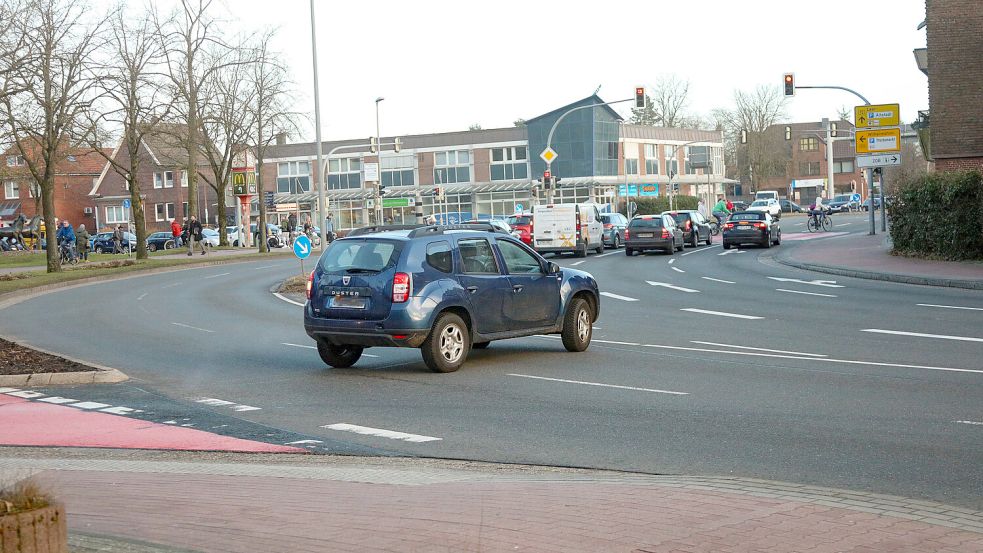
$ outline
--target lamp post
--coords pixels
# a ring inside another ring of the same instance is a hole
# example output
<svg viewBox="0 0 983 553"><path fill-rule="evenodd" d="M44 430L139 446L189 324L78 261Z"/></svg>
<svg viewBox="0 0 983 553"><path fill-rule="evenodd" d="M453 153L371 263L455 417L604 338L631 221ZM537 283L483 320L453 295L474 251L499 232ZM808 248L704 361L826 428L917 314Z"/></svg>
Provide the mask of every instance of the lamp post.
<svg viewBox="0 0 983 553"><path fill-rule="evenodd" d="M323 170L321 131L320 118L318 77L314 0L310 0L311 19L314 91L317 170L316 174L318 195L318 226L320 230L320 243L322 250L327 245L326 234L326 222L327 211L325 187L326 179Z"/></svg>
<svg viewBox="0 0 983 553"><path fill-rule="evenodd" d="M381 150L381 138L379 120L379 103L385 99L380 96L375 99L376 115L376 141L378 150L377 151L377 171L376 204L375 210L376 212L376 224L382 224L381 185Z"/></svg>

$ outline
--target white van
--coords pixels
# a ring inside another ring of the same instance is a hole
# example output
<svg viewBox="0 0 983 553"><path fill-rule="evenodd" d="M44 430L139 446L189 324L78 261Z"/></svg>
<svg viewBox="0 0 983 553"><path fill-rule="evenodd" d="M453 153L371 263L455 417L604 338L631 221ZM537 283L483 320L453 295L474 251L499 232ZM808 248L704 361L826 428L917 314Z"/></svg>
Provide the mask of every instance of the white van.
<svg viewBox="0 0 983 553"><path fill-rule="evenodd" d="M585 257L588 250L594 250L598 253L603 253L603 224L596 204L586 203L584 204L569 204L537 205L533 207L534 222L532 247L540 253L552 253L573 252L579 257Z"/></svg>
<svg viewBox="0 0 983 553"><path fill-rule="evenodd" d="M760 200L764 200L773 199L777 201L779 200L778 191L759 191L755 194L754 201Z"/></svg>

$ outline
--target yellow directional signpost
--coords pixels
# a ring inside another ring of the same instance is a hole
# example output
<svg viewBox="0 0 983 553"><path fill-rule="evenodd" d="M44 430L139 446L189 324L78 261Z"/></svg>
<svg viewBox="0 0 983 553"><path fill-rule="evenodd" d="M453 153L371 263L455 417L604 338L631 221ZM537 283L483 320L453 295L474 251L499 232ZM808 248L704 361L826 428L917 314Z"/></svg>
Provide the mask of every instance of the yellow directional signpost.
<svg viewBox="0 0 983 553"><path fill-rule="evenodd" d="M875 222L874 185L873 174L875 170L880 176L879 192L882 206L884 205L884 177L879 168L890 165L900 165L901 151L900 106L897 102L890 104L855 106L855 141L856 165L864 168L864 175L869 190L868 199L870 203L870 235L876 234ZM882 231L886 231L886 211L881 207L881 223Z"/></svg>
<svg viewBox="0 0 983 553"><path fill-rule="evenodd" d="M901 152L901 129L896 127L895 128L868 130L857 130L855 136L856 154L869 154Z"/></svg>
<svg viewBox="0 0 983 553"><path fill-rule="evenodd" d="M894 127L900 125L900 108L898 103L893 104L867 105L855 107L855 117L856 127L863 128Z"/></svg>

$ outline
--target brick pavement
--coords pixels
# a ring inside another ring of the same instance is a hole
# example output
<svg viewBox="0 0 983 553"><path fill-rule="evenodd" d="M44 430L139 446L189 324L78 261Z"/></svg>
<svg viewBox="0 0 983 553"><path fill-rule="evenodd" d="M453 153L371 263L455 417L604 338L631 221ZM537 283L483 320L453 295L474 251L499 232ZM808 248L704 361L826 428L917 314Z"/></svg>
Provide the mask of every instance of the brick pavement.
<svg viewBox="0 0 983 553"><path fill-rule="evenodd" d="M771 552L983 552L983 512L902 498L738 478L658 477L607 472L575 471L404 459L393 460L289 456L289 461L277 462L283 456L226 456L220 461L200 462L173 452L166 462L95 458L91 453L69 458L0 458L0 473L30 467L67 504L70 530L205 552L334 551L478 551Z"/></svg>

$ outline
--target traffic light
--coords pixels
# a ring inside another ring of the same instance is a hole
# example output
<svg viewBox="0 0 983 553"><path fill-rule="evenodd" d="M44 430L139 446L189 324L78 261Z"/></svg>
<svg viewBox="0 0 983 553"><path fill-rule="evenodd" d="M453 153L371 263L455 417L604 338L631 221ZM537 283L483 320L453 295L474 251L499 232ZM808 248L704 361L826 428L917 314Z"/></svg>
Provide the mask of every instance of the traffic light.
<svg viewBox="0 0 983 553"><path fill-rule="evenodd" d="M401 139L397 136L394 140L394 151L398 154L401 150Z"/></svg>
<svg viewBox="0 0 983 553"><path fill-rule="evenodd" d="M555 175L552 179L552 181L553 187L558 189L560 187L561 177L556 177Z"/></svg>
<svg viewBox="0 0 983 553"><path fill-rule="evenodd" d="M791 127L789 126L785 126L785 140L787 141L791 140Z"/></svg>
<svg viewBox="0 0 983 553"><path fill-rule="evenodd" d="M672 189L674 193L678 193L679 191L679 186L680 186L678 182L674 183L672 183Z"/></svg>
<svg viewBox="0 0 983 553"><path fill-rule="evenodd" d="M433 188L433 192L435 200L443 200L444 198L444 190L443 186L438 185Z"/></svg>
<svg viewBox="0 0 983 553"><path fill-rule="evenodd" d="M742 144L746 144L748 136L747 135L747 130L743 129L742 129L740 133L740 143Z"/></svg>
<svg viewBox="0 0 983 553"><path fill-rule="evenodd" d="M378 149L378 145L376 137L370 137L370 152L372 153L376 153Z"/></svg>
<svg viewBox="0 0 983 553"><path fill-rule="evenodd" d="M643 109L647 106L646 102L645 87L635 87L635 108L639 109Z"/></svg>
<svg viewBox="0 0 983 553"><path fill-rule="evenodd" d="M794 79L794 73L785 73L784 76L784 96L789 97L794 96L795 92Z"/></svg>
<svg viewBox="0 0 983 553"><path fill-rule="evenodd" d="M830 136L832 137L836 137L837 135L837 125L835 122L831 122L830 125Z"/></svg>

